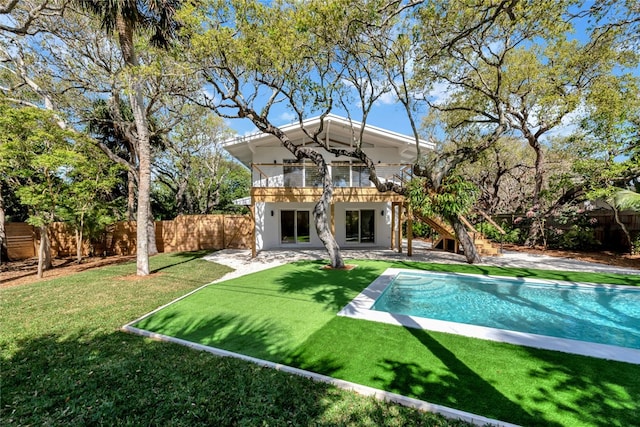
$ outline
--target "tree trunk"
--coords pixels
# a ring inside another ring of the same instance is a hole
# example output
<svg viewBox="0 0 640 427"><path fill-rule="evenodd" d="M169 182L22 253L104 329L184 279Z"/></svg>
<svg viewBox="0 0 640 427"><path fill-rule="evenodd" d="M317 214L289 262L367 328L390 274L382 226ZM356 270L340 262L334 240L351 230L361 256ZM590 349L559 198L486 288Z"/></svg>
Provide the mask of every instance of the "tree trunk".
<svg viewBox="0 0 640 427"><path fill-rule="evenodd" d="M79 265L82 261L82 245L83 237L82 226L76 228L75 232L76 238L76 260Z"/></svg>
<svg viewBox="0 0 640 427"><path fill-rule="evenodd" d="M188 212L187 201L187 195L186 197L188 182L186 179L180 179L175 197L176 209L178 215L184 214Z"/></svg>
<svg viewBox="0 0 640 427"><path fill-rule="evenodd" d="M466 228L462 222L457 216L452 218L447 218L447 219L454 229L457 238L463 248L466 259L469 264L473 264L482 262L482 260L473 241Z"/></svg>
<svg viewBox="0 0 640 427"><path fill-rule="evenodd" d="M149 256L158 254L156 239L155 226L155 221L153 217L151 207L149 203L149 208L148 213L149 215L147 223L148 231L148 252Z"/></svg>
<svg viewBox="0 0 640 427"><path fill-rule="evenodd" d="M141 79L134 68L138 66L138 60L134 50L133 35L133 27L127 23L123 15L119 13L116 17L116 29L118 33L120 47L124 61L130 73L130 93L129 98L136 129L136 138L138 157L138 188L137 211L137 253L137 275L144 276L150 274L149 263L149 229L148 225L150 216L151 156L149 128L144 103L143 89Z"/></svg>
<svg viewBox="0 0 640 427"><path fill-rule="evenodd" d="M542 191L545 173L544 166L544 153L541 144L535 139L530 139L529 144L534 150L536 155L535 166L535 183L533 191L531 210L536 214L533 218L525 244L527 246L533 247L537 242L541 235L544 237L544 227L542 223L542 219L539 214L541 212L540 197Z"/></svg>
<svg viewBox="0 0 640 427"><path fill-rule="evenodd" d="M127 174L127 211L126 213L127 221L135 221L135 187L136 189L135 178L133 173L130 169Z"/></svg>
<svg viewBox="0 0 640 427"><path fill-rule="evenodd" d="M8 261L8 253L6 233L5 226L5 219L4 200L2 194L2 186L0 183L0 266L3 262Z"/></svg>
<svg viewBox="0 0 640 427"><path fill-rule="evenodd" d="M320 168L323 179L323 192L321 197L314 207L313 213L317 234L327 250L332 268L344 268L345 266L340 249L331 231L329 223L329 215L330 201L332 197L333 187L328 171L328 166L322 157L318 154L322 160L322 164L317 166ZM314 158L314 163L317 161Z"/></svg>
<svg viewBox="0 0 640 427"><path fill-rule="evenodd" d="M76 250L77 248L76 254L77 262L79 265L82 261L82 251L83 239L84 217L84 212L80 217L80 222L78 227L76 227Z"/></svg>
<svg viewBox="0 0 640 427"><path fill-rule="evenodd" d="M135 119L137 132L139 159L139 173L138 192L137 215L137 275L144 276L150 274L149 263L149 219L151 215L150 209L151 161L150 143L146 118L142 104L142 97L140 84L136 83L133 88L133 93L130 98L133 112Z"/></svg>
<svg viewBox="0 0 640 427"><path fill-rule="evenodd" d="M45 225L40 227L40 242L38 256L38 264L37 277L42 279L44 271L50 269L52 265L50 250L50 245L48 235L47 226Z"/></svg>
<svg viewBox="0 0 640 427"><path fill-rule="evenodd" d="M265 120L257 116L252 115L251 119L258 128L264 132L271 134L278 138L284 147L292 153L297 159L301 160L304 158L310 159L318 168L323 181L323 191L320 199L315 206L313 212L315 225L318 236L327 250L332 268L344 268L345 264L341 254L340 248L331 232L328 213L333 191L333 186L329 172L329 167L322 155L315 150L297 146L278 128L272 125Z"/></svg>
<svg viewBox="0 0 640 427"><path fill-rule="evenodd" d="M634 249L633 244L630 233L629 232L625 224L620 220L618 208L612 204L609 205L613 208L615 222L620 226L627 241L627 244L629 248L629 254L633 254Z"/></svg>

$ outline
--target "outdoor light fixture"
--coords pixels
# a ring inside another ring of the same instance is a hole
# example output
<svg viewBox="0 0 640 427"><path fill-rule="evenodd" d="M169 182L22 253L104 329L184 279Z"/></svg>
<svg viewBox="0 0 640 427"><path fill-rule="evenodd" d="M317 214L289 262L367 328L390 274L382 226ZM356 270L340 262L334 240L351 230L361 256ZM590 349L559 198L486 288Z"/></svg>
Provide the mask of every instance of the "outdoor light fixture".
<svg viewBox="0 0 640 427"><path fill-rule="evenodd" d="M271 212L270 211L272 218L274 216L274 212L272 209Z"/></svg>
<svg viewBox="0 0 640 427"><path fill-rule="evenodd" d="M274 159L273 163L276 164L277 164L277 160Z"/></svg>
<svg viewBox="0 0 640 427"><path fill-rule="evenodd" d="M384 216L385 215L385 211L383 209L381 212L381 216Z"/></svg>

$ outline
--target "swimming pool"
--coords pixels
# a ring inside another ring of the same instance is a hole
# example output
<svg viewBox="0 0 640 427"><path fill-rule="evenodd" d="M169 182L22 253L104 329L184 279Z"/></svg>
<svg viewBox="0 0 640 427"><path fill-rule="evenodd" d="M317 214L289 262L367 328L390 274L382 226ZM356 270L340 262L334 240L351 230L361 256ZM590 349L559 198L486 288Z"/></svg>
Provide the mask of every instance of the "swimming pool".
<svg viewBox="0 0 640 427"><path fill-rule="evenodd" d="M450 273L436 273L397 269L389 269L338 314L341 315L506 342L612 359L640 363L640 289L632 287L575 283Z"/></svg>

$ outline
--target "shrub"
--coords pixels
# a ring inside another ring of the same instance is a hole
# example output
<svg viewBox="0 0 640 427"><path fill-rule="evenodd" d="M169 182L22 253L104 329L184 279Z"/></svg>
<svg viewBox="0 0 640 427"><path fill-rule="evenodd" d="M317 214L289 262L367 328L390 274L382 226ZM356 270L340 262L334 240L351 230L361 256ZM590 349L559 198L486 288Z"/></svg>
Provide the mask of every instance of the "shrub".
<svg viewBox="0 0 640 427"><path fill-rule="evenodd" d="M509 227L506 223L502 223L501 226L506 233L502 234L495 226L490 223L486 222L482 222L476 225L476 229L489 239L493 241L507 243L520 243L521 237L521 230L518 228Z"/></svg>

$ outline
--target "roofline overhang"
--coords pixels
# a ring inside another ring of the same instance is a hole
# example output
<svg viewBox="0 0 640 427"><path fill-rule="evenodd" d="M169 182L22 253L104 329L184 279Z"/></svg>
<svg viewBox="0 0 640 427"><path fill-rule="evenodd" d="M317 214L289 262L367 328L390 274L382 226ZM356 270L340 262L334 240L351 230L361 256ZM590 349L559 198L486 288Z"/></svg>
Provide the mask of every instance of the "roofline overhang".
<svg viewBox="0 0 640 427"><path fill-rule="evenodd" d="M263 142L274 141L275 136L267 133L260 132L256 132L247 135L234 137L222 142L221 146L235 158L249 168L251 161L241 154L242 150L247 150L255 154L255 147ZM398 147L402 156L418 151L418 147L415 146L417 140L413 137L371 125L366 125L364 135L391 142L390 146ZM336 132L336 127L341 128L350 128L359 129L363 126L361 122L356 121L333 114L329 114L324 117L324 131L333 134ZM322 119L321 115L304 120L302 124L297 122L285 125L280 127L281 131L286 134L290 134L293 132L301 132L302 127L311 128L319 126ZM420 150L433 150L436 145L421 138L418 142ZM240 158L235 156L240 154Z"/></svg>

